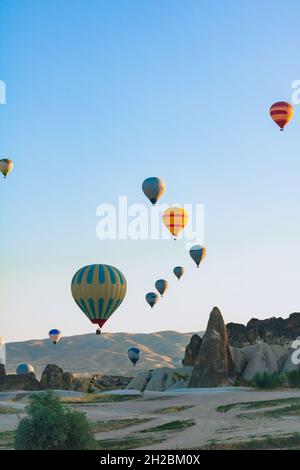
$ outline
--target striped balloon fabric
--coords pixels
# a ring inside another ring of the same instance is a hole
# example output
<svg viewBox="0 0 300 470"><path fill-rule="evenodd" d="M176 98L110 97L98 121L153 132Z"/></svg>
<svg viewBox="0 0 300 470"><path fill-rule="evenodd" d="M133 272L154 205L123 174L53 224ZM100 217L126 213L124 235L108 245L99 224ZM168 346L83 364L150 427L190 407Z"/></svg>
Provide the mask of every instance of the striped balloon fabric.
<svg viewBox="0 0 300 470"><path fill-rule="evenodd" d="M5 179L6 178L8 174L12 171L14 165L13 164L12 160L5 158L0 160L0 171L3 175Z"/></svg>
<svg viewBox="0 0 300 470"><path fill-rule="evenodd" d="M185 210L184 208L176 207L171 207L164 211L163 216L163 222L172 235L173 235L174 239L180 234L187 224L188 222L188 214Z"/></svg>
<svg viewBox="0 0 300 470"><path fill-rule="evenodd" d="M126 294L127 286L125 276L117 268L103 264L95 264L83 267L75 274L72 280L71 289L74 300L78 306L93 324L98 324L100 329L108 319L116 310L122 302Z"/></svg>
<svg viewBox="0 0 300 470"><path fill-rule="evenodd" d="M281 101L282 102L277 102L272 105L270 109L270 115L274 122L279 126L281 131L283 131L286 125L292 118L294 113L294 109L292 105L291 104L287 102Z"/></svg>
<svg viewBox="0 0 300 470"><path fill-rule="evenodd" d="M147 302L150 306L152 308L157 303L159 299L158 295L154 292L148 292L145 297Z"/></svg>

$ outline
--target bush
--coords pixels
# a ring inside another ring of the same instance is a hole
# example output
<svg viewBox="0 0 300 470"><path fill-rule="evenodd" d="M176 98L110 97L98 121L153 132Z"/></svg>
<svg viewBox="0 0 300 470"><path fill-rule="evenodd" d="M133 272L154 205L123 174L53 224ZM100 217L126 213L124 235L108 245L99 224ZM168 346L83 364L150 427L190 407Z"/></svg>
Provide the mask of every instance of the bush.
<svg viewBox="0 0 300 470"><path fill-rule="evenodd" d="M265 371L263 372L258 372L254 377L252 382L254 387L258 388L262 388L269 389L282 387L286 382L287 381L287 377L285 373L281 372L279 372L269 373Z"/></svg>
<svg viewBox="0 0 300 470"><path fill-rule="evenodd" d="M288 378L288 382L289 386L296 388L300 388L300 369L296 370L295 370L288 372L287 376Z"/></svg>
<svg viewBox="0 0 300 470"><path fill-rule="evenodd" d="M70 410L64 405L60 401L52 391L43 393L32 395L30 399L30 405L26 407L27 416L20 421L15 433L15 448L19 450L23 449L38 450L76 450L80 450L91 449L95 447L95 441L92 432L91 425L85 414L77 411Z"/></svg>

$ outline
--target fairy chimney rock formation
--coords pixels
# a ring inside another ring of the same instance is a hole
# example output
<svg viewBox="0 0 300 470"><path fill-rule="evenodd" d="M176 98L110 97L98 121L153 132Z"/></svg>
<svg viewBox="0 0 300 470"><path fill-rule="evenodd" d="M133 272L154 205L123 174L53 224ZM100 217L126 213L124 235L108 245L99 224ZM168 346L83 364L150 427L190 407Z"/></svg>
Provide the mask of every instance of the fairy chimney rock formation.
<svg viewBox="0 0 300 470"><path fill-rule="evenodd" d="M201 345L202 341L201 337L197 334L194 334L191 338L190 343L186 346L185 351L184 359L182 361L182 365L185 366L194 366L195 360L199 352Z"/></svg>
<svg viewBox="0 0 300 470"><path fill-rule="evenodd" d="M227 330L220 310L215 306L211 313L205 334L202 340L201 346L194 362L194 368L188 386L197 388L204 387L214 387L230 385L234 380L234 365L230 354Z"/></svg>

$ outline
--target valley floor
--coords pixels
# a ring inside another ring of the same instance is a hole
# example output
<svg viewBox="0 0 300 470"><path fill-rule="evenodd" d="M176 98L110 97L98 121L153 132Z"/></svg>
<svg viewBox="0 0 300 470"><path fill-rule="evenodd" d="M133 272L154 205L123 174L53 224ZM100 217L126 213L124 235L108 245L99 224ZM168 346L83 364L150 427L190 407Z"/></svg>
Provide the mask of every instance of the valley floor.
<svg viewBox="0 0 300 470"><path fill-rule="evenodd" d="M300 448L300 390L257 391L252 389L236 388L200 389L188 389L169 392L148 392L141 394L127 391L105 394L82 394L74 392L57 392L68 405L85 412L92 423L99 449L200 449L279 448ZM24 413L24 408L28 401L29 392L0 393L0 448L13 448L13 432Z"/></svg>

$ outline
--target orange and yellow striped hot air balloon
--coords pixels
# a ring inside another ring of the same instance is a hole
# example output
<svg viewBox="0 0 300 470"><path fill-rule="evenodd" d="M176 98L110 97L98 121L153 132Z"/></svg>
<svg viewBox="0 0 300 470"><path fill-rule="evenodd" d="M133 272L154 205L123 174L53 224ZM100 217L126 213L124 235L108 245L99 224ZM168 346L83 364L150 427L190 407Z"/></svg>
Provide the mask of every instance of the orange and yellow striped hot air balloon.
<svg viewBox="0 0 300 470"><path fill-rule="evenodd" d="M4 159L0 159L0 171L3 175L5 179L6 178L8 174L12 171L14 165L13 164L12 160L11 160L7 158L2 158Z"/></svg>
<svg viewBox="0 0 300 470"><path fill-rule="evenodd" d="M294 109L292 105L287 102L281 101L273 104L270 109L270 115L273 121L279 126L281 131L283 131L286 125L292 118L294 113Z"/></svg>
<svg viewBox="0 0 300 470"><path fill-rule="evenodd" d="M188 214L184 208L176 207L171 207L164 211L163 216L163 222L172 235L173 235L174 239L180 234L187 224L188 222Z"/></svg>

